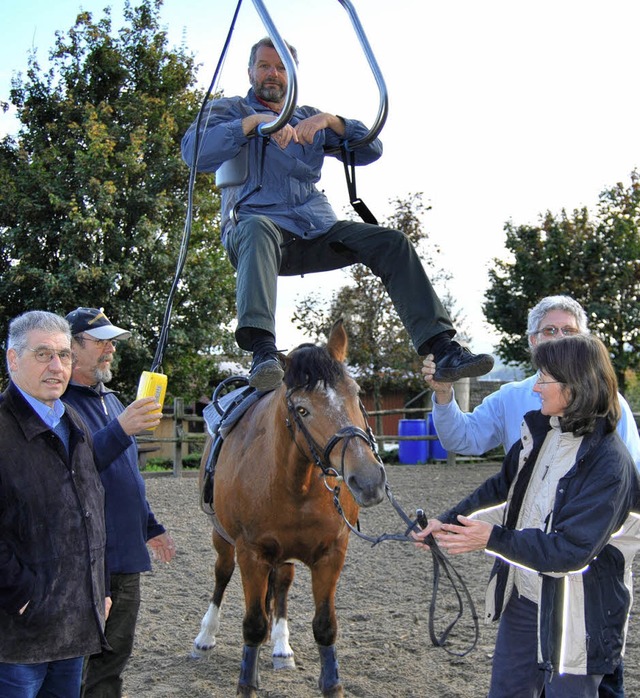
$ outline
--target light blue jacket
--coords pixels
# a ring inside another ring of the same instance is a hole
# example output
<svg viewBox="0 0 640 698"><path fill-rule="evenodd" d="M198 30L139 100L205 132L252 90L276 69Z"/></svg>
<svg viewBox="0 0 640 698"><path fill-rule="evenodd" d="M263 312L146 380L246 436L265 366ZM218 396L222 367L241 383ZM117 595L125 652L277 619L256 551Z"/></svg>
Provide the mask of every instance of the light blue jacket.
<svg viewBox="0 0 640 698"><path fill-rule="evenodd" d="M254 113L276 114L258 100L252 88L245 98L237 97L215 99L207 104L200 122L197 171L216 172L224 162L239 156L244 147L248 160L248 178L236 186L227 186L221 189L222 202L221 225L223 239L233 223L229 216L237 203L250 194L240 205L238 211L238 219L251 215L264 215L289 232L308 239L319 237L337 222L337 218L326 196L317 187L327 149L338 148L343 141L354 142L364 137L368 130L361 122L343 118L346 133L341 137L330 129L317 132L312 145L303 145L291 142L284 150L271 140L266 146L263 170L259 166L264 138L244 135L241 120ZM355 150L355 165L366 165L378 159L382 153L382 143L376 139L370 143ZM189 166L193 166L197 119L182 139L182 157ZM297 106L289 122L293 127L301 120L322 112L314 107ZM341 160L340 151L330 154Z"/></svg>
<svg viewBox="0 0 640 698"><path fill-rule="evenodd" d="M444 449L463 455L482 455L502 444L506 453L521 438L521 427L524 416L527 412L540 409L541 405L539 395L532 390L537 378L533 375L525 380L507 383L501 386L499 390L489 395L470 413L463 412L454 399L444 406L433 401L433 421L439 438ZM640 470L640 439L634 417L626 400L619 394L622 415L617 430L622 440L627 447L638 469Z"/></svg>

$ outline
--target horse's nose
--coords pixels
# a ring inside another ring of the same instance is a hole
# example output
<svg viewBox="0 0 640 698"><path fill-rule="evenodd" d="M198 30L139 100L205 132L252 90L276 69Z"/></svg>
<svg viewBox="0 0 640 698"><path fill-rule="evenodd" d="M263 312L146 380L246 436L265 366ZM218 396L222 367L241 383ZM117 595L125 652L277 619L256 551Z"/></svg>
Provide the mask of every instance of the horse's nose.
<svg viewBox="0 0 640 698"><path fill-rule="evenodd" d="M383 466L378 463L374 463L365 468L358 469L347 476L346 482L355 499L360 507L370 507L378 504L383 500L385 491L386 479L386 473Z"/></svg>

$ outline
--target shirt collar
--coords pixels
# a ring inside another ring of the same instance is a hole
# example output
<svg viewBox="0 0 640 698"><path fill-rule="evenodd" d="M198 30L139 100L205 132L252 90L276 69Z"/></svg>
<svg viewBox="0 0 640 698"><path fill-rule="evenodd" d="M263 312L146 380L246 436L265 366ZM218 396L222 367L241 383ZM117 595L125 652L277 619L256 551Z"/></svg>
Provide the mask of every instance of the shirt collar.
<svg viewBox="0 0 640 698"><path fill-rule="evenodd" d="M53 429L58 425L65 411L64 403L60 399L56 399L51 407L23 391L17 384L16 387L25 399L47 426Z"/></svg>

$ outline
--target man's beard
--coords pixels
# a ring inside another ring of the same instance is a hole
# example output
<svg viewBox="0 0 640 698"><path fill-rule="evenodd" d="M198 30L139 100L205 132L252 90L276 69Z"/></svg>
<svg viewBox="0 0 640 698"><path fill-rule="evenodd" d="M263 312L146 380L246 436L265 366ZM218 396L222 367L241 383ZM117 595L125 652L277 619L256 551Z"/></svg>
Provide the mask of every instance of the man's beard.
<svg viewBox="0 0 640 698"><path fill-rule="evenodd" d="M286 87L279 85L269 84L271 85L266 85L264 83L254 85L254 91L259 98L270 103L279 103L283 101L286 93Z"/></svg>
<svg viewBox="0 0 640 698"><path fill-rule="evenodd" d="M96 368L94 374L97 382L108 383L112 378L112 372L109 366L103 368Z"/></svg>

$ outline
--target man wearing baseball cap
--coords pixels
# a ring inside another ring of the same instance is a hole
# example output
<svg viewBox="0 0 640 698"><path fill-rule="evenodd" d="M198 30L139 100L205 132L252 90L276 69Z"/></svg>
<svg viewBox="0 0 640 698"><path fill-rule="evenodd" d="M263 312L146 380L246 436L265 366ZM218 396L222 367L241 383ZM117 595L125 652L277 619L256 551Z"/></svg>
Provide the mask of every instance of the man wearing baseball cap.
<svg viewBox="0 0 640 698"><path fill-rule="evenodd" d="M158 425L160 415L152 412L160 407L153 398L143 398L135 401L125 408L114 392L104 385L112 379L111 365L116 349L116 342L130 338L130 332L112 324L100 308L79 307L65 317L71 326L72 346L75 356L71 379L62 400L77 410L93 434L95 458L105 492L105 512L107 524L107 565L110 575L112 606L105 633L112 650L93 655L86 660L83 681L83 697L118 698L122 695L122 673L131 654L140 601L140 573L151 569L147 542L156 559L169 562L175 554L175 546L170 536L156 519L146 499L144 481L138 469L138 451L134 435Z"/></svg>

